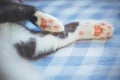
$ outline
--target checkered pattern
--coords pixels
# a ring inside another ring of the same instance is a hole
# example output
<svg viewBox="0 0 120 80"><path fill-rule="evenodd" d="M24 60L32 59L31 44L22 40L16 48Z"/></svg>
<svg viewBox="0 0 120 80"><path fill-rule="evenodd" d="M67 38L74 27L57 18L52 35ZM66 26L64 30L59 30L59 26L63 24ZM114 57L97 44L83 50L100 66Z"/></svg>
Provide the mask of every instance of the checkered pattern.
<svg viewBox="0 0 120 80"><path fill-rule="evenodd" d="M44 1L40 1L26 2L27 3L33 5L39 8L39 9L43 9L46 12L57 17L59 19L65 24L70 22L82 20L91 19L100 20L104 20L109 22L113 24L115 28L115 31L112 37L113 38L111 38L107 40L82 40L75 43L65 48L60 50L57 52L37 61L33 62L33 65L35 65L40 73L41 73L48 78L50 78L47 80L120 80L120 1L110 0L106 1L96 0L92 1L94 0L88 1L90 0L74 1L63 0L49 1L51 0L46 1L42 0ZM28 23L26 24L29 25L30 28L38 30L38 29L32 26L31 28L30 25L32 24Z"/></svg>

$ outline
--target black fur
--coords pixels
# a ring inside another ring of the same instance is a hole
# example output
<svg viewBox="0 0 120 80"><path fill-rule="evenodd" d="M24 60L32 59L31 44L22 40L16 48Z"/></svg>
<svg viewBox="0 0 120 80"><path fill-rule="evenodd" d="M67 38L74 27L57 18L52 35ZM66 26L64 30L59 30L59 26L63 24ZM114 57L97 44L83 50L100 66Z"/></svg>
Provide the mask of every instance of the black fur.
<svg viewBox="0 0 120 80"><path fill-rule="evenodd" d="M26 42L21 42L17 43L14 45L20 56L25 58L26 59L32 60L36 60L44 57L54 52L56 52L52 50L44 53L39 52L41 53L39 55L35 55L36 44L36 40L33 38L32 38L30 39Z"/></svg>
<svg viewBox="0 0 120 80"><path fill-rule="evenodd" d="M0 23L9 22L15 22L13 23L26 20L29 20L35 24L35 23L37 19L35 16L32 15L36 12L37 9L35 7L28 5L21 4L21 0L1 0L0 3Z"/></svg>
<svg viewBox="0 0 120 80"><path fill-rule="evenodd" d="M0 1L2 4L5 3L21 3L23 1L21 0L0 0Z"/></svg>
<svg viewBox="0 0 120 80"><path fill-rule="evenodd" d="M15 44L15 46L19 54L23 57L27 58L28 59L32 58L35 53L36 46L36 42L35 39L31 38L28 42L20 42Z"/></svg>

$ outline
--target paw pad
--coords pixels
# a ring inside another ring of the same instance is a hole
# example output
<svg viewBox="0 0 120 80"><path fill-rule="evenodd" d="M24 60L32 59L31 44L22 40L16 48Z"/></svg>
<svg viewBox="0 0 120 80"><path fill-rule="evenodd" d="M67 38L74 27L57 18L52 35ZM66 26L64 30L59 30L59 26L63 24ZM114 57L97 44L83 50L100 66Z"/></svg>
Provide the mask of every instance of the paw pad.
<svg viewBox="0 0 120 80"><path fill-rule="evenodd" d="M99 36L103 31L103 29L99 26L95 25L94 28L95 29L94 36Z"/></svg>
<svg viewBox="0 0 120 80"><path fill-rule="evenodd" d="M80 30L79 35L84 35L84 33L85 32L81 31Z"/></svg>
<svg viewBox="0 0 120 80"><path fill-rule="evenodd" d="M113 27L109 26L106 28L110 29Z"/></svg>
<svg viewBox="0 0 120 80"><path fill-rule="evenodd" d="M51 19L51 20L48 21L51 23L55 22Z"/></svg>
<svg viewBox="0 0 120 80"><path fill-rule="evenodd" d="M59 29L59 26L54 26L54 28L55 30Z"/></svg>
<svg viewBox="0 0 120 80"><path fill-rule="evenodd" d="M107 35L109 36L111 33L112 32L108 32Z"/></svg>
<svg viewBox="0 0 120 80"><path fill-rule="evenodd" d="M44 30L47 26L47 23L46 25L47 21L43 18L41 20L41 26Z"/></svg>
<svg viewBox="0 0 120 80"><path fill-rule="evenodd" d="M104 26L107 24L103 22L100 24Z"/></svg>

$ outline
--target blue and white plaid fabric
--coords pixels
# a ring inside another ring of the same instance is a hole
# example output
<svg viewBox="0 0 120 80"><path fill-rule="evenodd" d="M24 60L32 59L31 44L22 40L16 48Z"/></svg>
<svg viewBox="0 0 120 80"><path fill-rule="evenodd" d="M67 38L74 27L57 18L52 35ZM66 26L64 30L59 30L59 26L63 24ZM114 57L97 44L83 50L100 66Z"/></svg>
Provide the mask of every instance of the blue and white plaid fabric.
<svg viewBox="0 0 120 80"><path fill-rule="evenodd" d="M118 0L108 0L104 1L100 0L90 0L92 1L87 0L75 1L63 0L49 1L51 0L46 1L43 0L41 1L25 2L27 3L35 6L45 11L45 12L55 16L63 22L64 24L75 21L91 19L100 20L104 20L109 22L114 25L115 29L115 31L112 37L113 38L111 38L107 40L86 40L79 41L74 44L73 44L54 53L44 58L37 61L33 62L34 64L33 65L37 66L38 70L39 71L51 80L120 80L120 1ZM30 25L31 25L29 22L28 24L31 29ZM33 27L33 24L32 27L32 29L37 29Z"/></svg>

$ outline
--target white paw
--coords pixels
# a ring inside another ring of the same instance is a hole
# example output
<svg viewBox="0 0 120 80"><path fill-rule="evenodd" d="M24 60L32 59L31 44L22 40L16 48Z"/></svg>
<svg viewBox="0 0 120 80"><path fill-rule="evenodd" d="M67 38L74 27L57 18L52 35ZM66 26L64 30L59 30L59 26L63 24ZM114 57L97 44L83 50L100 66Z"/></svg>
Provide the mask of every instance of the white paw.
<svg viewBox="0 0 120 80"><path fill-rule="evenodd" d="M105 39L111 37L113 33L114 29L112 25L106 22L102 21L97 21L94 26L94 38L99 39Z"/></svg>
<svg viewBox="0 0 120 80"><path fill-rule="evenodd" d="M78 39L105 39L111 37L113 33L114 29L112 25L108 23L103 21L89 20L87 21L83 21L79 23L79 27L77 28L76 33L80 36L76 36L80 38Z"/></svg>
<svg viewBox="0 0 120 80"><path fill-rule="evenodd" d="M43 13L39 11L35 12L34 16L38 17L37 18L37 22L36 23L43 31L54 32L60 32L64 31L64 25L61 23L63 22L61 22L56 18L52 16L45 13Z"/></svg>

